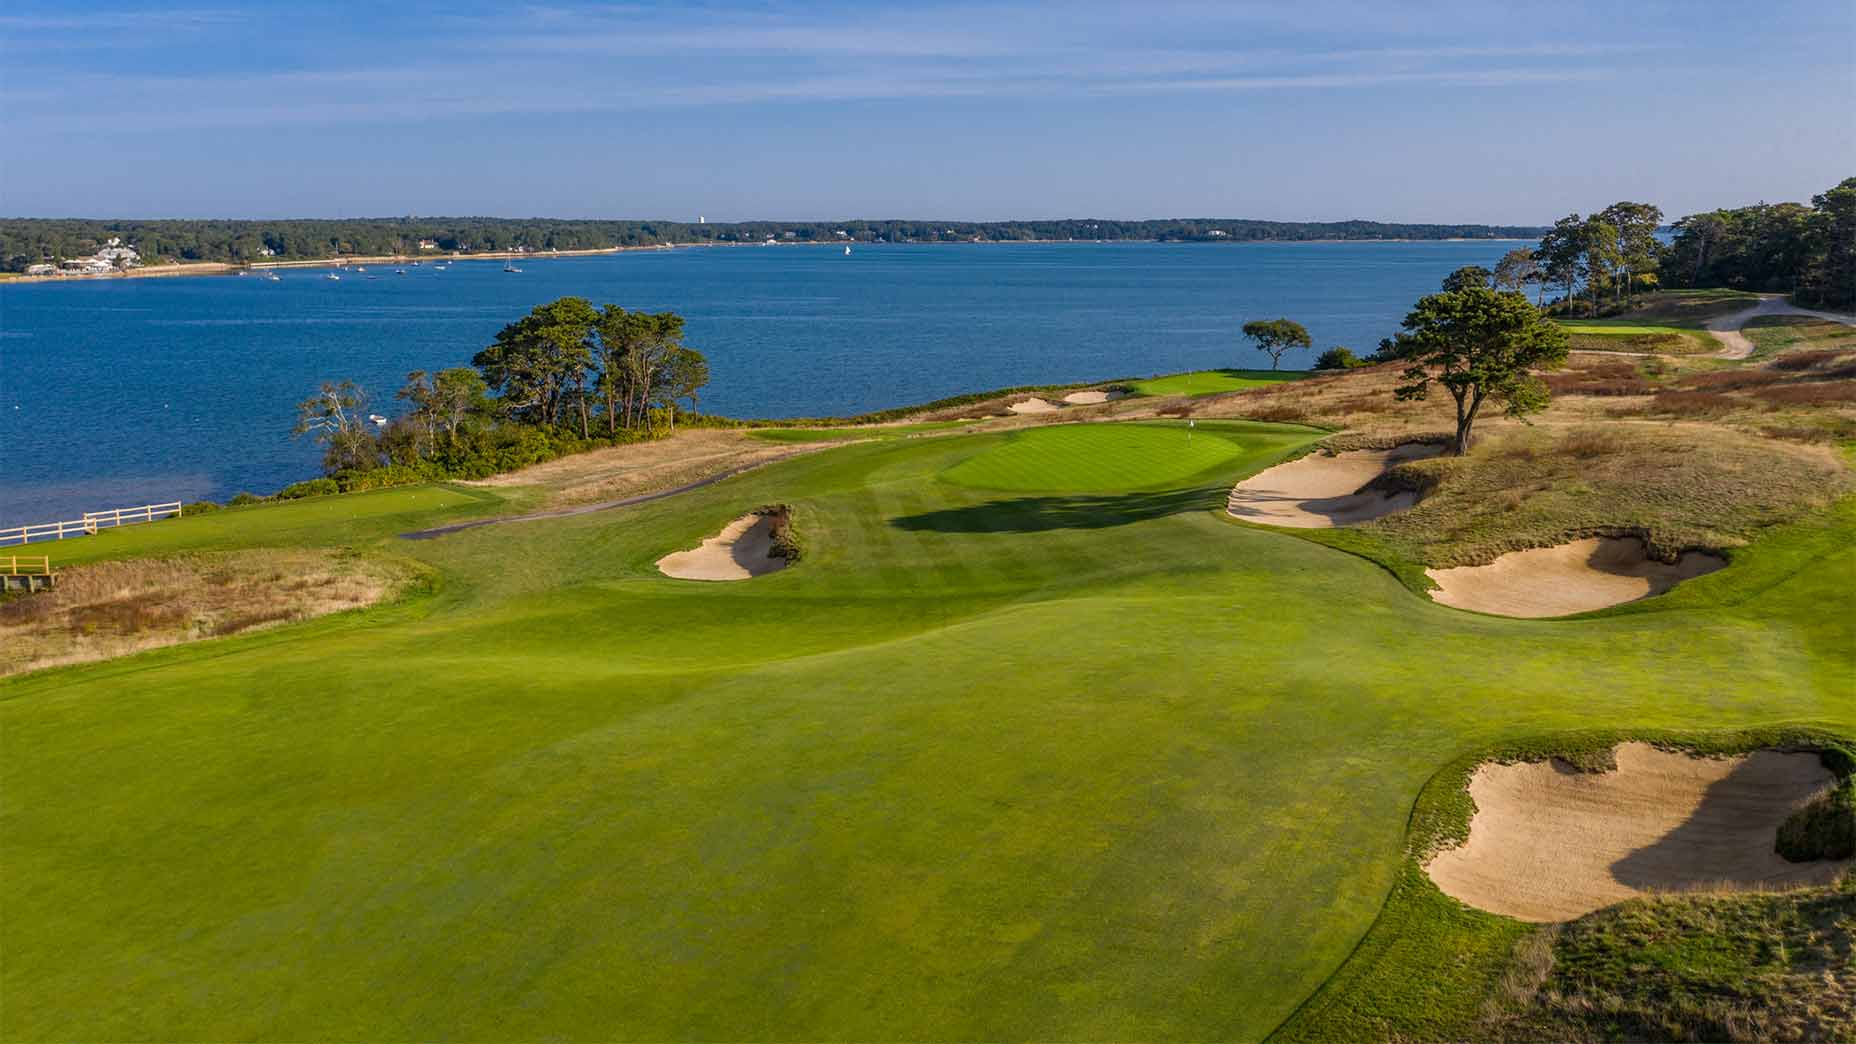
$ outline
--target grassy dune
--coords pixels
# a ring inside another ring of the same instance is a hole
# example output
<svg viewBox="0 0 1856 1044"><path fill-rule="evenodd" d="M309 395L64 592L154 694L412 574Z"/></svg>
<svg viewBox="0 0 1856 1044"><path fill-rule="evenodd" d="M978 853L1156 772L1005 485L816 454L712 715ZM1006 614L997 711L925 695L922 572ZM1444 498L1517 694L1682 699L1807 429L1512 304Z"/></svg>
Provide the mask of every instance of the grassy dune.
<svg viewBox="0 0 1856 1044"><path fill-rule="evenodd" d="M0 1035L6 1039L461 1038L1260 1039L1325 983L1321 1012L1375 1012L1382 984L1421 980L1445 940L1491 958L1465 967L1491 975L1513 940L1497 918L1467 915L1431 890L1410 934L1348 961L1406 872L1406 818L1419 791L1451 759L1516 736L1582 727L1711 730L1790 720L1856 730L1856 623L1846 609L1856 567L1856 516L1846 506L1773 531L1719 572L1626 610L1574 621L1519 622L1429 605L1373 561L1221 517L1229 483L1320 437L1306 428L1199 421L1189 453L1176 426L1084 425L838 446L637 507L400 542L392 534L499 510L490 492L432 487L256 508L114 532L56 549L67 561L246 546L345 546L421 559L436 580L410 600L271 630L0 681L0 834L7 842L0 938ZM737 585L674 582L652 567L757 504L792 503L809 553L796 567Z"/></svg>

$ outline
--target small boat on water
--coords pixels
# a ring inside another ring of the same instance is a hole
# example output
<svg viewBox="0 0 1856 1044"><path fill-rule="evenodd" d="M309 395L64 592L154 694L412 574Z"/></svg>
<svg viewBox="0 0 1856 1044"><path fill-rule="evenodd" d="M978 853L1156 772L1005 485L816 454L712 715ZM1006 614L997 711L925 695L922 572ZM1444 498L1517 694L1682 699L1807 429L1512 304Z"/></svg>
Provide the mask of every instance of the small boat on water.
<svg viewBox="0 0 1856 1044"><path fill-rule="evenodd" d="M395 274L403 276L407 274L406 269L402 268L395 269Z"/></svg>
<svg viewBox="0 0 1856 1044"><path fill-rule="evenodd" d="M274 272L270 272L266 274L266 280L276 282L281 281L279 275Z"/></svg>
<svg viewBox="0 0 1856 1044"><path fill-rule="evenodd" d="M355 266L353 270L358 273L365 273L367 269L363 266Z"/></svg>
<svg viewBox="0 0 1856 1044"><path fill-rule="evenodd" d="M342 278L339 274L333 272L326 274L325 279L332 281L338 281Z"/></svg>
<svg viewBox="0 0 1856 1044"><path fill-rule="evenodd" d="M851 255L853 249L847 244L844 249L844 254L847 256Z"/></svg>
<svg viewBox="0 0 1856 1044"><path fill-rule="evenodd" d="M504 272L509 273L521 273L522 269L516 266L512 263L506 263L503 269Z"/></svg>

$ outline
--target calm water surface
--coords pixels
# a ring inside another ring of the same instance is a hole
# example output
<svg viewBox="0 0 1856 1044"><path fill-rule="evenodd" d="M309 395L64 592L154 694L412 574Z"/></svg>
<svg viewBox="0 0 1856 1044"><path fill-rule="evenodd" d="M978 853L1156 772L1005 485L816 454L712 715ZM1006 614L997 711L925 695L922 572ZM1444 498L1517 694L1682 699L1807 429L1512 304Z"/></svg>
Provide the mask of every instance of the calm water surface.
<svg viewBox="0 0 1856 1044"><path fill-rule="evenodd" d="M1243 344L1237 328L1248 319L1287 316L1306 324L1320 348L1342 343L1363 353L1391 333L1411 303L1462 264L1492 265L1514 243L1483 241L1256 245L1088 244L860 246L848 258L836 246L690 249L524 262L522 274L504 274L501 261L458 262L442 272L425 265L395 276L390 266L329 282L321 269L285 273L278 283L252 277L161 278L0 287L0 526L69 518L88 510L178 499L223 499L239 489L266 493L316 472L316 448L289 435L295 407L321 380L355 378L374 395L375 412L397 413L392 397L408 370L464 365L505 324L540 302L567 295L686 315L688 342L709 354L714 378L702 401L707 412L760 417L844 415L996 387L1269 363ZM1313 356L1301 353L1284 364L1307 366Z"/></svg>

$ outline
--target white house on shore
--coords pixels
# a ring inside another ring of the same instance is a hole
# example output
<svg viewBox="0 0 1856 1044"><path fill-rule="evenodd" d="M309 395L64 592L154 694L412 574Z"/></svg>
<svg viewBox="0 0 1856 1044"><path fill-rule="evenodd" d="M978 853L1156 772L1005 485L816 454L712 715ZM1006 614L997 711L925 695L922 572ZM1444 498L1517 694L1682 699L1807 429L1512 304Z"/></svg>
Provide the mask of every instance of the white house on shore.
<svg viewBox="0 0 1856 1044"><path fill-rule="evenodd" d="M31 264L25 269L25 274L29 276L43 276L55 274L58 268L55 265L48 263Z"/></svg>

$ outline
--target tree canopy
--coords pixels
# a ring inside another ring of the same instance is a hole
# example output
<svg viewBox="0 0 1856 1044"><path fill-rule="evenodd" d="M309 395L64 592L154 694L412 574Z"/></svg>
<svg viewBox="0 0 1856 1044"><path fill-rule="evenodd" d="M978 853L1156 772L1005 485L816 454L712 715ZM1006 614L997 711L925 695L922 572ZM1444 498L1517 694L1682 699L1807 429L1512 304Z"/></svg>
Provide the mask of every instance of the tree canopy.
<svg viewBox="0 0 1856 1044"><path fill-rule="evenodd" d="M1659 273L1663 285L1673 287L1723 287L1756 291L1793 293L1802 304L1826 307L1856 306L1856 176L1812 198L1809 206L1797 203L1760 204L1734 209L1720 209L1683 217L1675 223L1673 240L1662 253Z"/></svg>
<svg viewBox="0 0 1856 1044"><path fill-rule="evenodd" d="M1278 369L1282 355L1289 350L1312 348L1313 341L1307 330L1300 324L1284 317L1273 320L1256 320L1245 323L1242 328L1243 334L1257 343L1258 348L1272 358L1272 370Z"/></svg>
<svg viewBox="0 0 1856 1044"><path fill-rule="evenodd" d="M1474 423L1484 403L1492 400L1502 405L1506 414L1519 418L1546 408L1548 388L1532 371L1562 366L1568 354L1567 338L1560 326L1544 317L1519 291L1497 291L1482 285L1428 295L1420 300L1402 322L1402 332L1396 340L1397 355L1408 364L1395 396L1402 400L1425 400L1433 383L1440 385L1453 397L1456 409L1456 431L1452 451L1460 456L1470 448Z"/></svg>
<svg viewBox="0 0 1856 1044"><path fill-rule="evenodd" d="M478 477L559 455L556 447L594 439L593 416L604 414L605 440L630 441L659 434L659 424L675 427L681 401L689 401L691 414L710 375L706 357L683 343L684 320L674 312L640 313L612 305L596 308L584 297L565 297L537 306L498 332L493 343L476 353L471 367L411 372L395 397L409 408L378 433L366 416L367 393L349 381L329 384L299 406L298 434L314 434L325 447L325 468L330 474L364 472L386 463L413 469L425 477Z"/></svg>

